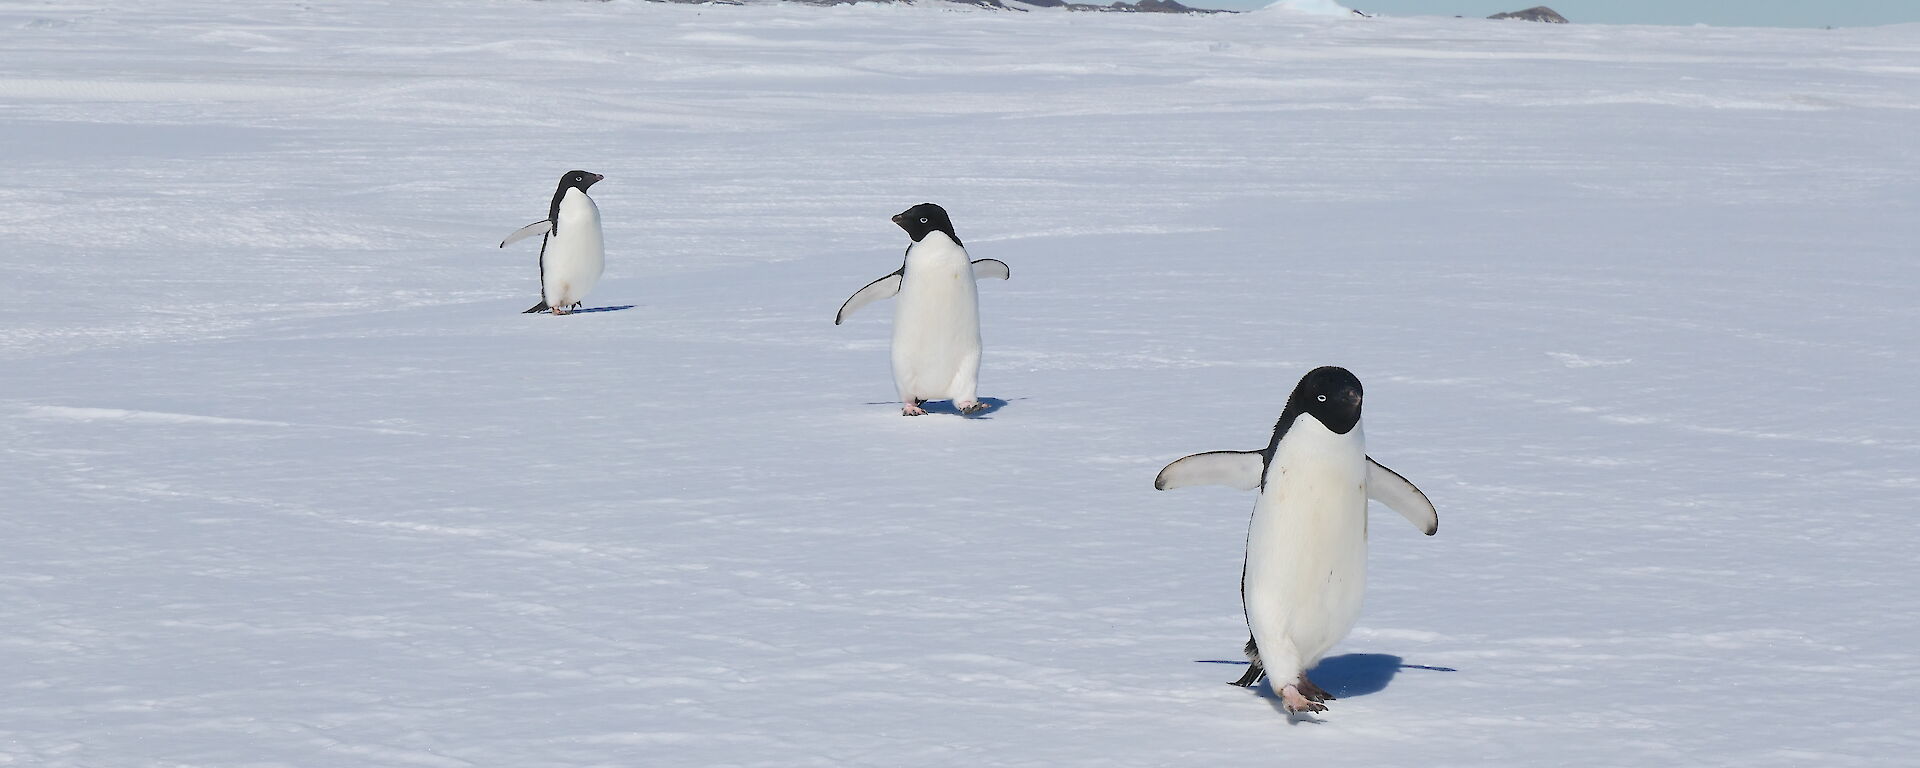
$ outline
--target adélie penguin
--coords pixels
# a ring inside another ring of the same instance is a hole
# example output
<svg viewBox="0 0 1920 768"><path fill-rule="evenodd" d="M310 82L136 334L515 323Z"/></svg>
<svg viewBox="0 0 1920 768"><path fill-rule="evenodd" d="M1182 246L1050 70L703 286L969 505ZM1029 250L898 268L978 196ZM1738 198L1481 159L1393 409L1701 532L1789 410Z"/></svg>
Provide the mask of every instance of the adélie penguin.
<svg viewBox="0 0 1920 768"><path fill-rule="evenodd" d="M1258 451L1219 451L1186 456L1166 466L1155 479L1156 490L1198 485L1220 485L1259 492L1252 514L1242 575L1243 610L1252 635L1245 649L1252 666L1234 685L1251 686L1267 675L1288 712L1322 711L1332 696L1308 679L1306 672L1352 629L1361 608L1365 579L1368 498L1384 503L1429 536L1437 532L1437 512L1425 495L1406 479L1366 455L1361 419L1363 390L1358 378L1344 368L1329 366L1309 371L1292 391L1267 447Z"/></svg>
<svg viewBox="0 0 1920 768"><path fill-rule="evenodd" d="M921 203L891 218L912 238L900 269L872 282L853 294L836 313L836 326L866 304L897 295L891 350L893 376L906 416L925 415L924 402L949 398L960 413L971 414L987 407L976 398L981 346L976 280L987 278L1009 279L1010 269L1005 263L992 259L970 260L944 208L932 203Z"/></svg>
<svg viewBox="0 0 1920 768"><path fill-rule="evenodd" d="M500 243L501 247L534 235L543 235L539 264L541 283L541 301L523 313L551 312L557 315L569 314L579 306L603 274L605 262L601 221L598 207L585 191L595 183L604 179L604 175L573 169L562 176L551 201L547 218L517 230Z"/></svg>

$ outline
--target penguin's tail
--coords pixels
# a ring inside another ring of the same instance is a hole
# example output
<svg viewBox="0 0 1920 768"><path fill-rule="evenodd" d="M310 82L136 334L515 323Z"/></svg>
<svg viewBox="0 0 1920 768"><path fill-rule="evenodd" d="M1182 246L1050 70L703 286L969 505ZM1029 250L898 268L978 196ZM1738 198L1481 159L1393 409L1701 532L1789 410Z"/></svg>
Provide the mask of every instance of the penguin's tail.
<svg viewBox="0 0 1920 768"><path fill-rule="evenodd" d="M543 300L532 307L522 312L522 314L537 313L551 310L546 301Z"/></svg>

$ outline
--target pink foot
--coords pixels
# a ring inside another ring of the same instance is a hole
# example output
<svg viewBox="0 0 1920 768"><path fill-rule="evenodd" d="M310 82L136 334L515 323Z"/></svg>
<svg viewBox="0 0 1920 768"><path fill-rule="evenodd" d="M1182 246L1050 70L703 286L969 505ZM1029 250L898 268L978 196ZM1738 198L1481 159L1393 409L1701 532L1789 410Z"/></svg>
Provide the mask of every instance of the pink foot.
<svg viewBox="0 0 1920 768"><path fill-rule="evenodd" d="M903 416L916 416L925 415L926 411L920 405L913 403L909 403L903 407Z"/></svg>
<svg viewBox="0 0 1920 768"><path fill-rule="evenodd" d="M1326 711L1327 707L1304 696L1294 684L1288 684L1281 689L1280 694L1286 711L1290 713L1309 712L1321 712Z"/></svg>
<svg viewBox="0 0 1920 768"><path fill-rule="evenodd" d="M559 315L566 315L571 314L573 310L569 307L552 307L550 310L552 314Z"/></svg>
<svg viewBox="0 0 1920 768"><path fill-rule="evenodd" d="M986 409L988 405L984 403L975 401L969 401L965 402L956 402L955 405L957 410L962 414L972 414Z"/></svg>

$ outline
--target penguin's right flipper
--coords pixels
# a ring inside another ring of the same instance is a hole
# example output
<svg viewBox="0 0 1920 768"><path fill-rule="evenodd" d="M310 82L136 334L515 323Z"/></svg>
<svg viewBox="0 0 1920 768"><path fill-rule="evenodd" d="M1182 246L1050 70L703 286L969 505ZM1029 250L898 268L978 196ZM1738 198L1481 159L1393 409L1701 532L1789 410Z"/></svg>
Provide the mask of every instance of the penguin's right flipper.
<svg viewBox="0 0 1920 768"><path fill-rule="evenodd" d="M500 243L499 247L503 248L510 244L535 235L543 235L551 231L553 224L552 220L541 220L528 225L512 233Z"/></svg>
<svg viewBox="0 0 1920 768"><path fill-rule="evenodd" d="M1187 456L1171 463L1161 470L1155 480L1155 489L1162 490L1198 485L1221 485L1242 490L1252 490L1259 487L1265 468L1265 460L1262 451L1215 451Z"/></svg>
<svg viewBox="0 0 1920 768"><path fill-rule="evenodd" d="M1436 534L1438 522L1437 511L1425 494L1403 476L1367 457L1366 489L1368 498L1380 502L1406 518L1425 534L1430 536Z"/></svg>
<svg viewBox="0 0 1920 768"><path fill-rule="evenodd" d="M1005 263L995 259L981 259L971 262L973 273L976 281L991 278L1006 280L1010 278L1010 267Z"/></svg>
<svg viewBox="0 0 1920 768"><path fill-rule="evenodd" d="M873 302L894 296L900 291L903 277L903 270L896 271L872 282L853 294L843 305L836 314L835 325L839 325L855 311Z"/></svg>
<svg viewBox="0 0 1920 768"><path fill-rule="evenodd" d="M549 311L550 308L545 300L542 300L531 308L522 312L522 314L535 313Z"/></svg>

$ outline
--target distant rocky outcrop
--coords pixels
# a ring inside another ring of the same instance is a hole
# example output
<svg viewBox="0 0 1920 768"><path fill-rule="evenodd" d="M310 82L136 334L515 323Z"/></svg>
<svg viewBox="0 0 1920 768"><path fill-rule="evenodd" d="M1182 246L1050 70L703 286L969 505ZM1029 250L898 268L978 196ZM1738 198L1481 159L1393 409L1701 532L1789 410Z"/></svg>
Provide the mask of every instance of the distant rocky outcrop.
<svg viewBox="0 0 1920 768"><path fill-rule="evenodd" d="M1184 5L1176 0L1138 0L1134 3L1114 2L1106 6L1081 6L1069 3L1068 8L1075 10L1090 10L1110 12L1171 13L1184 14L1209 14L1225 12L1220 10L1196 8Z"/></svg>
<svg viewBox="0 0 1920 768"><path fill-rule="evenodd" d="M1570 22L1563 16L1547 6L1539 6L1518 11L1498 13L1487 18L1494 19L1512 19L1537 22L1565 24Z"/></svg>
<svg viewBox="0 0 1920 768"><path fill-rule="evenodd" d="M1152 13L1201 14L1230 13L1230 11L1190 7L1174 0L1138 0L1132 3L1116 1L1106 5L1070 2L1070 0L1008 0L1012 9L1023 10L1022 5L1043 8L1062 8L1070 11L1089 12ZM948 0L958 2L967 2L967 0Z"/></svg>

